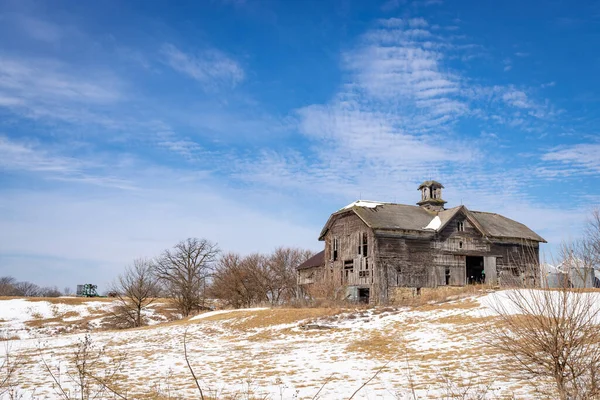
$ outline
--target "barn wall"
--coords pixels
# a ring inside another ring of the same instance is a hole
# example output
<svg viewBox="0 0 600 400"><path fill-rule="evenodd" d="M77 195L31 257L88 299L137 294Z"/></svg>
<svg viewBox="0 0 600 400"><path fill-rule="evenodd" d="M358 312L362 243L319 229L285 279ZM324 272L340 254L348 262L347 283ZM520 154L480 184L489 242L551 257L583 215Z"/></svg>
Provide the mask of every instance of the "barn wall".
<svg viewBox="0 0 600 400"><path fill-rule="evenodd" d="M312 284L318 281L323 278L323 266L314 267L298 270L298 285L305 285Z"/></svg>
<svg viewBox="0 0 600 400"><path fill-rule="evenodd" d="M539 261L539 243L535 242L526 242L516 239L493 243L491 247L491 253L497 255L496 266L498 277L498 283L503 286L519 286L523 285L536 286L540 284Z"/></svg>
<svg viewBox="0 0 600 400"><path fill-rule="evenodd" d="M370 288L377 279L374 273L375 262L373 258L374 250L374 237L372 231L357 215L352 212L337 217L333 222L325 237L325 266L333 271L333 279L338 280L341 285L357 286ZM338 242L338 247L335 255L333 245L336 238ZM366 234L366 253L364 253L364 249L363 235Z"/></svg>
<svg viewBox="0 0 600 400"><path fill-rule="evenodd" d="M387 287L434 287L437 279L433 266L434 259L432 251L431 239L427 238L408 238L389 235L381 235L377 237L378 260L377 265L380 270L380 291Z"/></svg>

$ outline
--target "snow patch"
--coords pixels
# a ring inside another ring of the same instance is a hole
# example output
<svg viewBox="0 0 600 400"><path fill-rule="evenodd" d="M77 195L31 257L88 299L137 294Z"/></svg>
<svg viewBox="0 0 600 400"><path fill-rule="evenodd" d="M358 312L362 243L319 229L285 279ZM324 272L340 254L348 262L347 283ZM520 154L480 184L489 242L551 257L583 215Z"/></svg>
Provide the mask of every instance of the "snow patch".
<svg viewBox="0 0 600 400"><path fill-rule="evenodd" d="M202 319L217 315L234 312L247 311L257 311L266 310L269 308L247 308L245 309L241 309L221 310L208 312L194 316L194 317L190 318L190 321Z"/></svg>
<svg viewBox="0 0 600 400"><path fill-rule="evenodd" d="M440 220L439 216L435 216L430 222L424 229L429 229L436 230L440 228L441 224L441 218Z"/></svg>
<svg viewBox="0 0 600 400"><path fill-rule="evenodd" d="M341 210L349 209L356 206L357 207L372 208L376 208L377 206L381 206L384 204L382 203L373 201L363 200L358 200L342 208Z"/></svg>

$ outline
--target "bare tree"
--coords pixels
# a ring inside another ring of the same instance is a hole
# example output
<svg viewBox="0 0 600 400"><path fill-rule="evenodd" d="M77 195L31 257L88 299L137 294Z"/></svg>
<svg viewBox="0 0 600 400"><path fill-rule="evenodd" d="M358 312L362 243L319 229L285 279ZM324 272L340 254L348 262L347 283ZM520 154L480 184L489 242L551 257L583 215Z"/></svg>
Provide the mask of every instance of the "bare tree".
<svg viewBox="0 0 600 400"><path fill-rule="evenodd" d="M33 283L24 281L25 282L17 282L13 285L14 289L14 296L33 297L37 297L41 295L41 290L39 286Z"/></svg>
<svg viewBox="0 0 600 400"><path fill-rule="evenodd" d="M131 266L126 267L124 273L119 275L115 283L113 283L111 290L116 296L120 304L117 310L118 315L125 318L129 326L136 327L142 326L143 322L142 317L142 311L156 300L159 290L159 286L158 281L152 270L152 265L150 261L146 259L141 258L135 260Z"/></svg>
<svg viewBox="0 0 600 400"><path fill-rule="evenodd" d="M161 256L155 261L153 270L155 274L166 286L170 295L175 301L177 307L185 318L193 312L198 310L204 306L205 294L205 289L214 271L214 264L220 251L217 245L205 239L189 238L178 243L171 249L165 250Z"/></svg>
<svg viewBox="0 0 600 400"><path fill-rule="evenodd" d="M17 283L15 278L8 276L3 276L5 277L0 277L0 296L14 296L15 290L15 289L14 285Z"/></svg>
<svg viewBox="0 0 600 400"><path fill-rule="evenodd" d="M258 297L256 277L248 268L244 260L239 254L233 253L227 253L221 256L217 264L216 269L211 286L211 292L213 296L226 302L227 304L236 308L249 307L257 301L257 295Z"/></svg>
<svg viewBox="0 0 600 400"><path fill-rule="evenodd" d="M272 304L279 304L282 302L289 301L297 297L297 274L296 267L311 257L314 254L309 250L294 248L279 247L268 257L268 278L271 283L269 290L269 297Z"/></svg>
<svg viewBox="0 0 600 400"><path fill-rule="evenodd" d="M584 242L584 247L585 253L589 255L590 263L597 268L600 268L600 208L595 208L592 212L587 224L585 231Z"/></svg>

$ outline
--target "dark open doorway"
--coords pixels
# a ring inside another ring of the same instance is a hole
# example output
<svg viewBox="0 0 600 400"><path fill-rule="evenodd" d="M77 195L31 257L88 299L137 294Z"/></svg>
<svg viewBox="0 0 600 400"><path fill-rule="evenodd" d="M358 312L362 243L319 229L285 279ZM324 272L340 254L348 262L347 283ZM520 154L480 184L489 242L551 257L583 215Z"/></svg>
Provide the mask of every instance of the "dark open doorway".
<svg viewBox="0 0 600 400"><path fill-rule="evenodd" d="M360 303L362 303L369 304L370 290L369 288L359 288L358 291L358 299Z"/></svg>
<svg viewBox="0 0 600 400"><path fill-rule="evenodd" d="M479 256L466 256L466 276L468 284L476 284L485 282L484 263L483 257Z"/></svg>

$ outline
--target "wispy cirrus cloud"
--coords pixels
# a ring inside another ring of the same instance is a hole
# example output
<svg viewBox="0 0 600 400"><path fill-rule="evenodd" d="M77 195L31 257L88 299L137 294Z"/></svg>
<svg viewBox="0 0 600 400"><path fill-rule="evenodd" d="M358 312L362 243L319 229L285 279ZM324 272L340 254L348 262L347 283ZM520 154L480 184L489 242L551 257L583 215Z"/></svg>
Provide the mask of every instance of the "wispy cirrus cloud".
<svg viewBox="0 0 600 400"><path fill-rule="evenodd" d="M244 80L245 74L243 69L238 62L224 53L216 49L207 49L195 54L189 54L182 51L172 44L164 44L161 49L161 53L164 57L165 62L175 70L194 79L202 84L206 89L214 89L220 87L235 87Z"/></svg>
<svg viewBox="0 0 600 400"><path fill-rule="evenodd" d="M108 74L91 74L86 77L82 77L66 65L55 60L41 59L22 59L3 56L0 60L0 93L7 97L11 96L24 101L31 101L67 100L88 103L107 103L117 101L123 97L119 87L120 83L115 77Z"/></svg>
<svg viewBox="0 0 600 400"><path fill-rule="evenodd" d="M87 159L82 159L59 154L46 150L44 145L37 143L12 140L5 136L0 135L0 170L19 173L29 173L38 175L50 180L74 182L121 189L133 189L134 185L130 182L122 178L114 176L109 170L114 167L114 162L109 169L109 163L103 164Z"/></svg>
<svg viewBox="0 0 600 400"><path fill-rule="evenodd" d="M554 176L566 176L578 174L582 174L589 175L589 174L600 175L600 143L579 143L577 144L557 147L549 151L542 155L541 159L551 164L545 166L541 172L547 175Z"/></svg>
<svg viewBox="0 0 600 400"><path fill-rule="evenodd" d="M69 122L91 122L103 124L109 124L111 120L100 113L95 112L94 109L116 104L126 98L123 82L109 71L83 71L53 59L29 58L20 58L3 55L0 58L0 107L4 107L22 116L35 119L44 118Z"/></svg>

